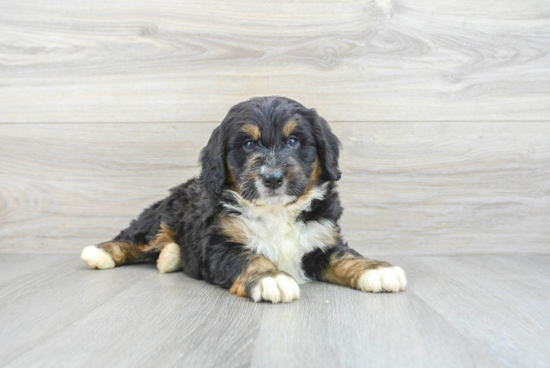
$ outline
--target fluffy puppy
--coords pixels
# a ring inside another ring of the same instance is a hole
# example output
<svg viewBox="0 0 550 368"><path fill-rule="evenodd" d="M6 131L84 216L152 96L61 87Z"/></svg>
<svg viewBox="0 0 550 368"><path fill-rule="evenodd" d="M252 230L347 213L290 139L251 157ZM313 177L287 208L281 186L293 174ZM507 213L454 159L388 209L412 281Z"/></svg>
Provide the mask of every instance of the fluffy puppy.
<svg viewBox="0 0 550 368"><path fill-rule="evenodd" d="M169 196L144 210L139 217L111 241L84 248L82 258L91 268L106 269L135 261L156 260L160 272L171 272L180 269L189 276L221 286L233 294L251 298L255 301L289 302L300 297L299 284L314 280L336 283L367 292L396 292L406 289L406 276L402 269L380 261L369 260L350 248L343 240L338 225L342 210L335 183L341 176L338 165L340 143L325 120L312 109L308 109L297 102L283 97L266 97L252 99L235 105L215 130L200 156L202 171L199 177L171 189Z"/></svg>

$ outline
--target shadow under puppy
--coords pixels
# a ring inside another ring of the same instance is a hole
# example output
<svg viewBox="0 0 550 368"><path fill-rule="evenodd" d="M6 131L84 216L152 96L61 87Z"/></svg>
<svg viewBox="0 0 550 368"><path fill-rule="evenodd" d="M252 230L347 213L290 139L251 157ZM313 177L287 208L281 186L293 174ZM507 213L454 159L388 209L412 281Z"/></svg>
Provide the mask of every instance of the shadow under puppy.
<svg viewBox="0 0 550 368"><path fill-rule="evenodd" d="M218 285L237 295L251 298L255 301L289 302L300 297L299 284L314 280L336 283L367 292L396 292L406 289L406 277L403 270L388 263L366 259L343 242L338 225L342 210L335 183L341 176L338 166L339 142L327 123L314 109L308 109L295 101L281 97L252 98L234 106L215 130L200 156L202 171L199 177L171 189L169 196L149 207L123 231L111 241L84 248L81 257L91 268L106 269L135 261L156 260L160 272L171 272L180 269L189 276Z"/></svg>

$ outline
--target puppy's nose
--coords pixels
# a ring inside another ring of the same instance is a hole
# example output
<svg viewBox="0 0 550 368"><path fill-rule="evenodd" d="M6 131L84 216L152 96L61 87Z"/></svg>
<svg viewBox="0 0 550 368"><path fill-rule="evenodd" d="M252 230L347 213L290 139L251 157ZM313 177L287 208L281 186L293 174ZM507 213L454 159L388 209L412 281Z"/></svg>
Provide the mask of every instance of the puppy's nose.
<svg viewBox="0 0 550 368"><path fill-rule="evenodd" d="M274 173L267 173L263 175L263 184L268 187L274 189L278 188L283 185L284 179L283 173L281 172L276 172Z"/></svg>

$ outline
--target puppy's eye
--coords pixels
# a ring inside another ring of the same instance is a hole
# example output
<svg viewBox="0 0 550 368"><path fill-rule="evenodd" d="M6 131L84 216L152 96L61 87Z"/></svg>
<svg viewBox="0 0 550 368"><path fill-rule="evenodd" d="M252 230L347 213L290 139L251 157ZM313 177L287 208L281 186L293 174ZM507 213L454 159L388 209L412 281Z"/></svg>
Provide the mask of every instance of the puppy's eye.
<svg viewBox="0 0 550 368"><path fill-rule="evenodd" d="M290 137L287 142L287 145L292 148L295 148L299 146L299 140L294 137Z"/></svg>
<svg viewBox="0 0 550 368"><path fill-rule="evenodd" d="M252 150L256 146L256 142L251 140L249 140L244 143L244 148L248 150Z"/></svg>

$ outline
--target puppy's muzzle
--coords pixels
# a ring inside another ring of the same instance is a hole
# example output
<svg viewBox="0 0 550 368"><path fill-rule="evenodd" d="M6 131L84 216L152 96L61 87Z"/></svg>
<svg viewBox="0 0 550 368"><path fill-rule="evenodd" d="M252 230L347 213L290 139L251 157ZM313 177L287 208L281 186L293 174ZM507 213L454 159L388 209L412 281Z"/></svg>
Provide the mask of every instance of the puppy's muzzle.
<svg viewBox="0 0 550 368"><path fill-rule="evenodd" d="M276 172L271 172L263 174L262 177L262 184L271 189L276 189L280 187L284 184L284 177L283 173L279 171L274 171Z"/></svg>

